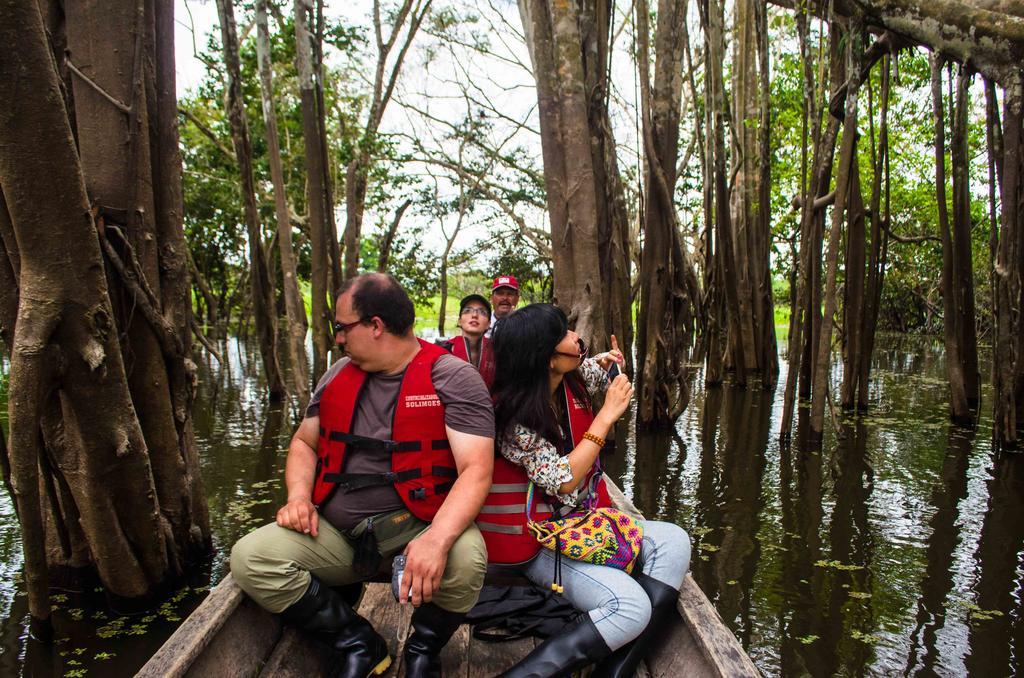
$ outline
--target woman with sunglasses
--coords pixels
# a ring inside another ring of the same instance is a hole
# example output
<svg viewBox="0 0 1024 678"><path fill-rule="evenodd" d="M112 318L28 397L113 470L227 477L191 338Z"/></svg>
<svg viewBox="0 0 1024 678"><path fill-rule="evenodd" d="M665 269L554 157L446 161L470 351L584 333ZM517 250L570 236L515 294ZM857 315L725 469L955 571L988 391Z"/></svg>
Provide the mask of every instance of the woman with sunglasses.
<svg viewBox="0 0 1024 678"><path fill-rule="evenodd" d="M551 550L541 549L535 539L501 509L509 504L497 498L501 488L516 488L516 473L533 483L552 513L563 514L574 507L610 505L601 475L599 455L608 432L627 410L634 390L626 375L609 380L607 369L623 360L613 341L613 350L588 359L586 346L575 332L569 329L565 313L550 304L533 304L510 314L495 329L493 340L497 370L493 389L498 450L492 493L478 519L492 562L515 562L529 558L522 566L526 577L546 590L555 582L555 558ZM642 520L644 535L640 556L632 575L619 569L561 557L560 578L564 594L583 614L577 624L547 639L506 674L515 677L561 675L597 662L596 676L631 676L649 649L652 635L673 611L690 558L690 541L684 529L669 523ZM604 405L594 414L592 396L604 390Z"/></svg>

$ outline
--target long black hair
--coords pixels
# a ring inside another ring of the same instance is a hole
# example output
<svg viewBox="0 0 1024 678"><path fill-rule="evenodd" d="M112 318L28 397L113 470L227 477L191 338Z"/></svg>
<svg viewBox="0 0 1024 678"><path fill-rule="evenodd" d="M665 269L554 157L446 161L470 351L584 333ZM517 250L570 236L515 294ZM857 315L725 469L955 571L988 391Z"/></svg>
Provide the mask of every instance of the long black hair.
<svg viewBox="0 0 1024 678"><path fill-rule="evenodd" d="M509 433L513 424L520 424L536 432L562 450L564 442L560 426L550 405L550 360L558 344L565 336L568 329L567 317L562 310L550 304L535 303L515 311L497 323L491 337L496 366L492 394L494 401L497 436L499 440ZM577 368L563 377L565 383L577 399L591 407L591 402L580 373Z"/></svg>

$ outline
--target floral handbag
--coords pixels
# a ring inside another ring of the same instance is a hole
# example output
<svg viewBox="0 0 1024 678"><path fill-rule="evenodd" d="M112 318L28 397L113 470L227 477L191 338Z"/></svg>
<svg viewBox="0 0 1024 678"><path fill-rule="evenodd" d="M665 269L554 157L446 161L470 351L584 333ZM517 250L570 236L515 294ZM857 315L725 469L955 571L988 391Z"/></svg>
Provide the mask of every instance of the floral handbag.
<svg viewBox="0 0 1024 678"><path fill-rule="evenodd" d="M639 521L617 509L596 507L596 485L601 475L599 471L591 476L591 487L586 500L587 506L561 517L538 521L531 520L530 513L535 490L534 484L530 482L527 493L526 508L528 529L543 547L553 550L555 557L555 573L551 589L557 593L565 592L561 582L561 557L612 567L631 573L640 553L643 536L643 528Z"/></svg>

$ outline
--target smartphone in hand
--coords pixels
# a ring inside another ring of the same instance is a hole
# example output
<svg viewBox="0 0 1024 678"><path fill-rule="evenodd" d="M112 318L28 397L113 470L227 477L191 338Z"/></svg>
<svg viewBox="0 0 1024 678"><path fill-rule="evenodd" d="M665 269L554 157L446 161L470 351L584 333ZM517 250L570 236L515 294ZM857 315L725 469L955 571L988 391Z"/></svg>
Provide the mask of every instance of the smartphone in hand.
<svg viewBox="0 0 1024 678"><path fill-rule="evenodd" d="M399 603L403 602L400 598L401 585L406 563L406 557L403 553L394 557L393 561L391 587L394 598ZM411 602L412 597L410 589L408 597L405 602Z"/></svg>

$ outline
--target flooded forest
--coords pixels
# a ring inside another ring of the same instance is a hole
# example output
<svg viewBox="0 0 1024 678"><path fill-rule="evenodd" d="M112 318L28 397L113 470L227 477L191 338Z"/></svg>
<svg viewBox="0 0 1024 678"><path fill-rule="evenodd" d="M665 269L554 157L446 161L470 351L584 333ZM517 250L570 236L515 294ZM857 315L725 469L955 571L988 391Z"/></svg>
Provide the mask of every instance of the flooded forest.
<svg viewBox="0 0 1024 678"><path fill-rule="evenodd" d="M636 397L602 464L641 512L685 527L694 545L689 572L762 675L1015 675L1024 672L1024 455L1024 4L1011 0L357 0L0 1L0 37L12 47L0 61L0 594L0 675L133 675L228 573L227 554L240 536L272 520L284 499L287 446L319 380L337 359L335 301L345 281L367 270L393 274L416 303L416 335L429 341L459 334L460 297L489 294L496 276L515 276L520 304L554 302L594 353L621 346Z"/></svg>

